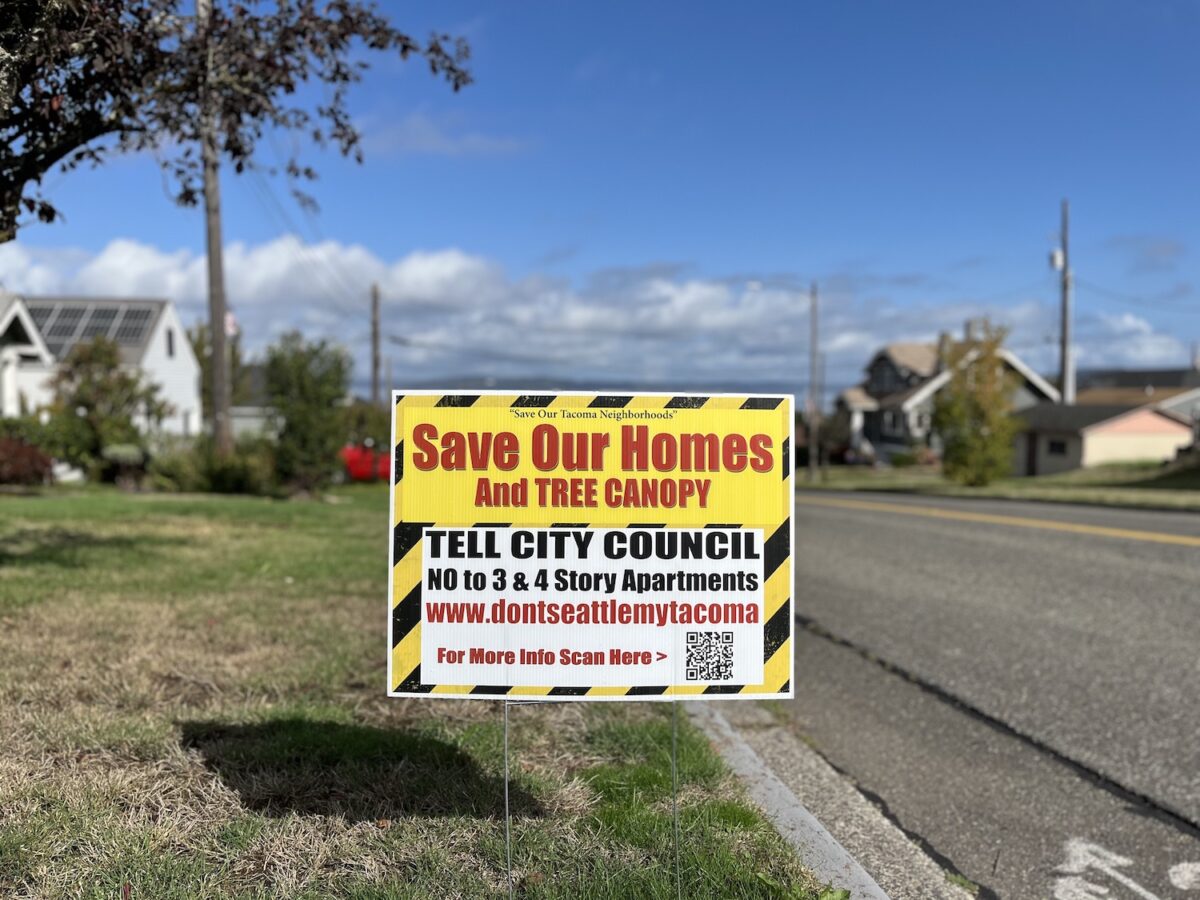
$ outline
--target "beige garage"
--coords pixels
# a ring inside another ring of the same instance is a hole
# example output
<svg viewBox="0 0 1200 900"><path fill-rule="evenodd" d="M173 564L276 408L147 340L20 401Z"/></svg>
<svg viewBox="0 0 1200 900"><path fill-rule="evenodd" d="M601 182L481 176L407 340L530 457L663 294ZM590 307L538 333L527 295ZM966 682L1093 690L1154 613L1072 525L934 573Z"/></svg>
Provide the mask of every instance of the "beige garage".
<svg viewBox="0 0 1200 900"><path fill-rule="evenodd" d="M1174 459L1180 449L1190 446L1196 440L1192 425L1186 420L1164 411L1146 406L1066 406L1058 404L1041 404L1021 412L1019 417L1024 425L1014 444L1014 472L1023 475L1043 475L1110 463L1140 461L1166 461Z"/></svg>

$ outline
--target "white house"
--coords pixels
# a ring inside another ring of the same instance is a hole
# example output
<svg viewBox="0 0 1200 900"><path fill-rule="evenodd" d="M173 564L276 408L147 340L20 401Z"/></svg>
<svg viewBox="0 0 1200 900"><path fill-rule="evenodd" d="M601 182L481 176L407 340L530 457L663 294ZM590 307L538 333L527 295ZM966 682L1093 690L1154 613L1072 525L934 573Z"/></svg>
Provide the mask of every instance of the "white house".
<svg viewBox="0 0 1200 900"><path fill-rule="evenodd" d="M139 369L148 381L160 387L160 395L173 409L161 426L167 434L192 435L202 431L200 368L173 304L164 300L68 297L22 297L0 293L0 418L32 413L52 400L51 380L58 364L77 343L104 336L118 343L123 365Z"/></svg>

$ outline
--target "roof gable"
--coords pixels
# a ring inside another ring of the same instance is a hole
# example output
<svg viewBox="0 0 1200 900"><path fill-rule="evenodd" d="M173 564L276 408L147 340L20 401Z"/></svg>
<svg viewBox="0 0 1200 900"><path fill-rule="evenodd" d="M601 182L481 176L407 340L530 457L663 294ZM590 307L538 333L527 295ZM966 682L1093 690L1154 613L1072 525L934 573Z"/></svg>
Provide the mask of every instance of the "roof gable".
<svg viewBox="0 0 1200 900"><path fill-rule="evenodd" d="M899 408L903 410L910 410L926 400L949 382L951 375L950 369L944 369L921 384L889 396L880 400L880 406L886 408ZM1003 362L1023 379L1025 383L1049 400L1056 402L1061 398L1058 391L1024 363L1013 353L1005 348L1000 348L998 355ZM976 358L979 352L977 348L967 351L959 365L966 365Z"/></svg>
<svg viewBox="0 0 1200 900"><path fill-rule="evenodd" d="M6 303L0 304L0 346L7 336L24 346L31 346L48 366L53 362L53 357L46 346L28 310L19 298L9 297Z"/></svg>

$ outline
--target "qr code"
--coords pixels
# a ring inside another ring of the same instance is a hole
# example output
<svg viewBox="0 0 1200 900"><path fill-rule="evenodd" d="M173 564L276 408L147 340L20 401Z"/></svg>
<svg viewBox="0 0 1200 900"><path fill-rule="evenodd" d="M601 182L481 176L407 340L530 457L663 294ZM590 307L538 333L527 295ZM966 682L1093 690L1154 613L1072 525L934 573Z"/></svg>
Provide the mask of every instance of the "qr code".
<svg viewBox="0 0 1200 900"><path fill-rule="evenodd" d="M687 681L712 681L733 680L733 631L724 632L686 632L686 660L685 675Z"/></svg>

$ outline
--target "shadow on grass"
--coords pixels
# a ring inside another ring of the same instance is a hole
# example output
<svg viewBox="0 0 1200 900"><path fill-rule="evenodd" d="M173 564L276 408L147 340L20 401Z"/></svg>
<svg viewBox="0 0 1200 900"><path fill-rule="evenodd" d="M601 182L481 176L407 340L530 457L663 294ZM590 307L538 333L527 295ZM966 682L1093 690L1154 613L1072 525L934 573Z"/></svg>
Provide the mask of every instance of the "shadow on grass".
<svg viewBox="0 0 1200 900"><path fill-rule="evenodd" d="M496 818L504 815L504 779L482 772L472 758L445 741L412 732L299 718L286 718L262 723L234 725L211 721L182 723L182 745L199 751L206 765L239 794L246 807L269 815L300 814L341 815L351 821L371 821L409 816L437 817L459 815ZM509 787L513 815L541 815L540 803L515 784Z"/></svg>
<svg viewBox="0 0 1200 900"><path fill-rule="evenodd" d="M184 543L181 539L147 535L98 535L90 532L63 528L25 529L9 532L0 531L0 567L8 565L51 565L67 568L77 568L91 564L85 552L96 550L110 552L145 552L149 549Z"/></svg>

